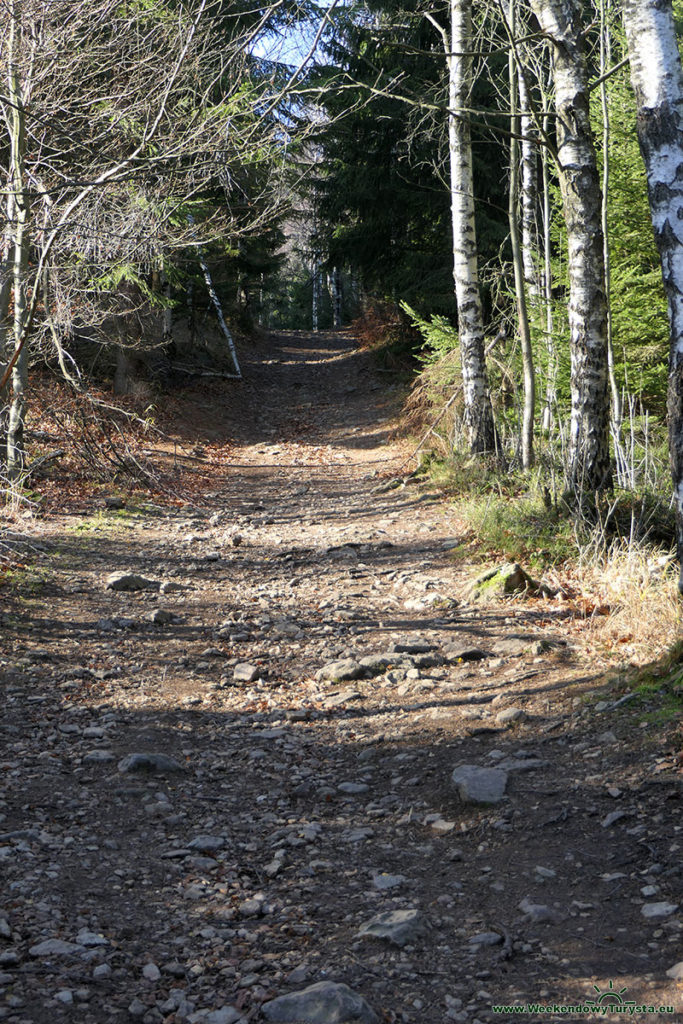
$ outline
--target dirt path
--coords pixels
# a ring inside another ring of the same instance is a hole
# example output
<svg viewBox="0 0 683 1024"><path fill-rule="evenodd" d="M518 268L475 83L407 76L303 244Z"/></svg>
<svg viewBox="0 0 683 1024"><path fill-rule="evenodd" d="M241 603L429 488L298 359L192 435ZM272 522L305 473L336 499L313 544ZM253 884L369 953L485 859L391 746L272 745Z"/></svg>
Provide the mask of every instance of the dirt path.
<svg viewBox="0 0 683 1024"><path fill-rule="evenodd" d="M632 703L618 703L584 653L569 643L564 610L547 601L468 605L462 594L472 568L452 556L460 526L444 500L415 486L382 493L376 484L405 458L405 447L391 439L395 398L347 336L291 334L275 339L266 360L254 358L244 384L209 387L203 404L178 421L178 436L210 484L196 508L150 506L26 525L43 583L14 597L4 610L0 774L0 1019L19 1024L127 1021L208 1024L274 1020L319 1024L565 1020L565 1011L536 1012L525 1004L634 1003L675 1007L675 1013L648 1013L644 1020L680 1019L680 984L666 975L681 953L681 787L665 730L649 727ZM105 588L112 572L142 575L150 584L137 592ZM514 1002L522 1011L495 1012L493 1006Z"/></svg>

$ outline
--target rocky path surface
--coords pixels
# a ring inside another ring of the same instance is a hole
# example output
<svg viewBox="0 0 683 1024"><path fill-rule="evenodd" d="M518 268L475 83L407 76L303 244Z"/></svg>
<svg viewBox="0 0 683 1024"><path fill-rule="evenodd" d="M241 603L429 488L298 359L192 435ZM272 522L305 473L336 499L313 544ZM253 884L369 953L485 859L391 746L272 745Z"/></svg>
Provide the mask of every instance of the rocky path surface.
<svg viewBox="0 0 683 1024"><path fill-rule="evenodd" d="M348 336L293 334L274 339L268 358L247 367L248 383L212 394L183 427L205 447L232 440L228 462L214 465L212 488L196 506L133 508L25 526L44 583L4 604L0 690L0 1020L20 1024L123 1022L209 1024L276 1021L315 1024L565 1020L560 1005L623 1004L654 1006L647 1020L680 1020L681 932L681 786L665 733L654 729L600 679L586 655L567 641L565 611L549 600L473 605L463 596L471 568L452 557L460 528L445 500L416 486L383 492L376 486L407 454L390 436L393 397Z"/></svg>

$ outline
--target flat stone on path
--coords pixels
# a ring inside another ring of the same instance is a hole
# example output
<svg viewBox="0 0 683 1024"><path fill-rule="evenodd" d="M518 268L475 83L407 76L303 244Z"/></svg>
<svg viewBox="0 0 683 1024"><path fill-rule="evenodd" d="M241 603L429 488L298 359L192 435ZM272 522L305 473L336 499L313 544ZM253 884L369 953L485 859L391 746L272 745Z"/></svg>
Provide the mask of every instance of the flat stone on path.
<svg viewBox="0 0 683 1024"><path fill-rule="evenodd" d="M352 659L348 658L331 662L322 667L316 674L316 680L321 681L337 682L355 680L366 676L366 671L360 663Z"/></svg>
<svg viewBox="0 0 683 1024"><path fill-rule="evenodd" d="M452 780L462 801L466 803L491 804L499 803L504 797L508 778L507 772L499 768L482 767L464 764L457 767L452 774Z"/></svg>
<svg viewBox="0 0 683 1024"><path fill-rule="evenodd" d="M361 927L358 933L358 938L382 939L400 947L412 943L425 933L427 926L424 916L418 909L412 909L388 911L380 914L373 918Z"/></svg>
<svg viewBox="0 0 683 1024"><path fill-rule="evenodd" d="M119 773L170 772L179 772L185 769L176 759L162 753L138 753L127 754L118 764Z"/></svg>
<svg viewBox="0 0 683 1024"><path fill-rule="evenodd" d="M85 946L78 943L69 942L58 939L48 939L29 948L29 954L34 958L53 956L67 956L74 955L85 952Z"/></svg>
<svg viewBox="0 0 683 1024"><path fill-rule="evenodd" d="M678 910L678 905L665 902L657 902L655 903L646 904L641 907L641 915L646 918L651 919L662 919L670 916Z"/></svg>
<svg viewBox="0 0 683 1024"><path fill-rule="evenodd" d="M207 1016L203 1018L203 1024L236 1024L236 1022L242 1020L242 1014L232 1006L226 1006L210 1012Z"/></svg>
<svg viewBox="0 0 683 1024"><path fill-rule="evenodd" d="M107 579L105 585L105 589L124 592L136 591L150 589L159 589L159 583L148 579L140 575L134 573L118 572L113 572Z"/></svg>
<svg viewBox="0 0 683 1024"><path fill-rule="evenodd" d="M234 665L233 678L236 682L250 683L255 681L259 678L261 671L258 667L248 663L244 662Z"/></svg>
<svg viewBox="0 0 683 1024"><path fill-rule="evenodd" d="M521 708L517 707L509 707L500 711L496 716L496 722L499 724L510 724L515 722L524 720L527 716L525 711Z"/></svg>
<svg viewBox="0 0 683 1024"><path fill-rule="evenodd" d="M312 985L301 991L284 995L263 1004L261 1010L267 1020L276 1024L357 1024L379 1024L379 1019L364 998L344 984L323 981Z"/></svg>

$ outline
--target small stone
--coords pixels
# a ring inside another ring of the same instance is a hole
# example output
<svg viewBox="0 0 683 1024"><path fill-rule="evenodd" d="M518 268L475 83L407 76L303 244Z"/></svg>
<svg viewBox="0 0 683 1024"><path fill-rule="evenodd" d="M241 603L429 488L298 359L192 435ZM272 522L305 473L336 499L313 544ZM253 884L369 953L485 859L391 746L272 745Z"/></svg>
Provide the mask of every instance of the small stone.
<svg viewBox="0 0 683 1024"><path fill-rule="evenodd" d="M379 1019L364 998L344 984L338 984L328 981L323 981L310 986L306 989L281 996L262 1005L261 1010L266 1019L274 1024L379 1024Z"/></svg>
<svg viewBox="0 0 683 1024"><path fill-rule="evenodd" d="M673 915L678 909L678 905L665 902L655 902L657 903L646 904L641 907L641 915L648 919L662 919Z"/></svg>
<svg viewBox="0 0 683 1024"><path fill-rule="evenodd" d="M675 980L683 980L683 961L680 961L666 971L666 976Z"/></svg>
<svg viewBox="0 0 683 1024"><path fill-rule="evenodd" d="M160 586L160 593L165 594L172 593L176 593L183 590L188 589L181 584L174 581L164 581Z"/></svg>
<svg viewBox="0 0 683 1024"><path fill-rule="evenodd" d="M542 866L537 866L533 869L536 875L539 879L547 880L552 879L556 877L556 871L546 868Z"/></svg>
<svg viewBox="0 0 683 1024"><path fill-rule="evenodd" d="M74 955L85 952L85 945L65 941L57 939L49 939L30 947L29 953L32 957L65 956Z"/></svg>
<svg viewBox="0 0 683 1024"><path fill-rule="evenodd" d="M145 979L151 982L157 982L161 977L161 972L157 965L153 963L148 963L143 967L142 974Z"/></svg>
<svg viewBox="0 0 683 1024"><path fill-rule="evenodd" d="M137 998L132 1000L128 1007L128 1012L131 1017L136 1018L141 1018L147 1013L147 1007Z"/></svg>
<svg viewBox="0 0 683 1024"><path fill-rule="evenodd" d="M131 753L118 762L118 772L123 773L150 773L179 772L184 770L183 766L175 759L162 753Z"/></svg>
<svg viewBox="0 0 683 1024"><path fill-rule="evenodd" d="M74 1001L73 993L67 989L63 989L58 991L55 995L55 999L64 1005L72 1005Z"/></svg>
<svg viewBox="0 0 683 1024"><path fill-rule="evenodd" d="M221 849L225 846L225 841L222 837L207 835L199 835L188 844L188 848L202 852L213 852Z"/></svg>
<svg viewBox="0 0 683 1024"><path fill-rule="evenodd" d="M95 980L102 980L111 976L112 974L112 968L106 963L104 964L98 964L93 970L92 975Z"/></svg>
<svg viewBox="0 0 683 1024"><path fill-rule="evenodd" d="M503 939L502 935L496 932L483 932L470 937L468 941L472 947L488 947L497 945L502 943Z"/></svg>
<svg viewBox="0 0 683 1024"><path fill-rule="evenodd" d="M396 875L390 874L378 874L373 877L373 886L380 891L384 891L400 887L406 880L406 877L400 874Z"/></svg>
<svg viewBox="0 0 683 1024"><path fill-rule="evenodd" d="M249 683L257 680L261 674L261 670L257 667L248 663L239 663L234 666L233 675L233 679L237 682Z"/></svg>
<svg viewBox="0 0 683 1024"><path fill-rule="evenodd" d="M457 767L452 774L452 780L455 785L461 800L467 803L492 804L498 803L504 798L508 777L507 772L499 768L482 767L464 764Z"/></svg>
<svg viewBox="0 0 683 1024"><path fill-rule="evenodd" d="M232 1006L225 1006L212 1012L202 1018L202 1024L234 1024L243 1019L242 1014Z"/></svg>
<svg viewBox="0 0 683 1024"><path fill-rule="evenodd" d="M430 826L433 831L438 834L443 835L447 834L453 831L455 827L455 822L446 820L440 817L430 823Z"/></svg>
<svg viewBox="0 0 683 1024"><path fill-rule="evenodd" d="M627 811L615 811L606 815L601 824L603 828L607 828L614 824L618 821L627 816Z"/></svg>
<svg viewBox="0 0 683 1024"><path fill-rule="evenodd" d="M162 625L172 623L177 620L178 616L171 612L165 609L157 608L149 614L149 619L152 623Z"/></svg>
<svg viewBox="0 0 683 1024"><path fill-rule="evenodd" d="M541 904L535 904L525 898L518 906L528 920L534 923L551 923L557 921L558 915L549 906Z"/></svg>
<svg viewBox="0 0 683 1024"><path fill-rule="evenodd" d="M427 926L425 918L419 910L412 908L410 909L389 911L379 914L362 926L357 934L359 938L377 939L386 940L392 944L400 947L413 942L425 933Z"/></svg>
<svg viewBox="0 0 683 1024"><path fill-rule="evenodd" d="M244 901L239 904L239 911L242 916L247 917L255 917L260 915L263 909L264 901L263 899L253 898Z"/></svg>
<svg viewBox="0 0 683 1024"><path fill-rule="evenodd" d="M115 760L115 755L112 751L106 750L98 750L100 749L91 751L84 755L83 760L84 763L107 763Z"/></svg>
<svg viewBox="0 0 683 1024"><path fill-rule="evenodd" d="M109 942L105 937L98 933L95 933L87 929L81 929L77 935L77 941L84 946L89 947L109 946Z"/></svg>
<svg viewBox="0 0 683 1024"><path fill-rule="evenodd" d="M338 785L338 790L343 793L351 795L356 795L368 792L370 787L364 783L345 782Z"/></svg>
<svg viewBox="0 0 683 1024"><path fill-rule="evenodd" d="M138 574L122 572L115 572L108 577L105 583L105 589L126 592L143 590L148 589L159 589L159 583L148 579Z"/></svg>
<svg viewBox="0 0 683 1024"><path fill-rule="evenodd" d="M466 662L483 660L489 658L490 654L479 648L463 646L462 644L449 644L444 647L444 651L447 661L452 662Z"/></svg>

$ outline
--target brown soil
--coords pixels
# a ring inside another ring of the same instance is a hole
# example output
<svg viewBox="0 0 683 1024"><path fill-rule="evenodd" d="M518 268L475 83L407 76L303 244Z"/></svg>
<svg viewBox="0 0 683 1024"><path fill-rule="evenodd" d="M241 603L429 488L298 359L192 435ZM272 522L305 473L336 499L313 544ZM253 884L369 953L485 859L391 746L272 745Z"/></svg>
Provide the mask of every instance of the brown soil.
<svg viewBox="0 0 683 1024"><path fill-rule="evenodd" d="M676 1008L643 1019L673 1020L681 1013L680 985L665 974L682 957L680 913L647 919L644 904L679 904L683 834L680 776L673 757L673 725L651 725L637 701L624 702L579 641L561 601L519 599L483 606L466 602L465 585L476 569L446 547L462 530L446 498L413 484L382 491L381 482L404 470L409 448L394 437L397 396L346 334L279 335L245 361L245 382L201 382L166 407L176 443L159 445L156 458L179 465L197 493L193 504L129 502L124 512L106 510L94 498L92 514L25 520L18 531L32 569L4 586L0 787L0 1021L43 1024L67 1017L92 1024L131 1019L195 1024L220 1007L235 1006L245 1020L263 1021L262 1003L320 980L344 982L363 995L382 1021L412 1023L566 1020L564 1011L536 1013L525 1004L580 1004L590 998ZM503 802L485 807L460 802L450 777L457 765L491 766L511 757L513 766ZM374 677L335 683L315 678L323 664L380 653L407 642L428 649L410 665L397 661ZM361 926L383 910L419 909L428 923L423 933L403 948L357 937ZM130 752L164 753L177 759L183 771L126 775L116 766ZM118 569L182 587L174 592L105 590L106 578ZM103 942L68 956L28 952L46 938L75 942L84 928ZM235 664L254 665L259 679L233 686ZM482 660L455 660L453 644L484 651ZM497 932L492 945L472 944L473 935ZM496 717L508 707L523 713L507 724ZM393 888L381 889L384 875L404 876ZM152 622L157 610L173 613L172 622ZM499 1014L492 1006L513 1003L523 1009ZM524 913L523 900L547 910ZM98 749L112 760L89 759Z"/></svg>

